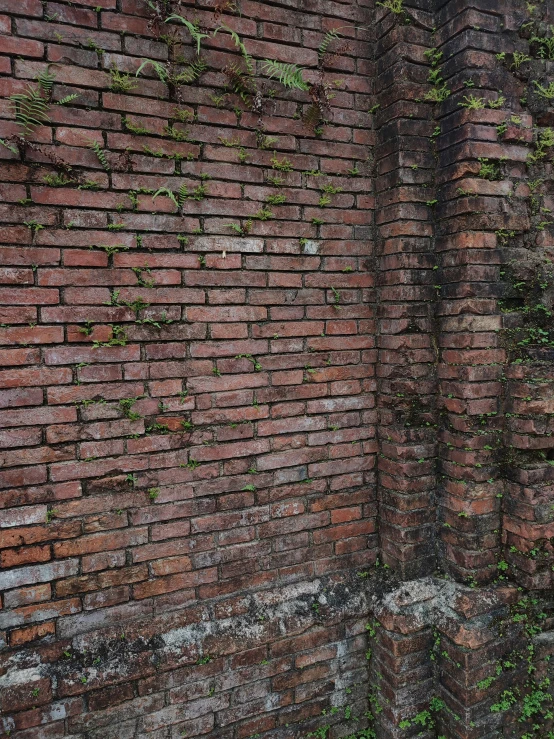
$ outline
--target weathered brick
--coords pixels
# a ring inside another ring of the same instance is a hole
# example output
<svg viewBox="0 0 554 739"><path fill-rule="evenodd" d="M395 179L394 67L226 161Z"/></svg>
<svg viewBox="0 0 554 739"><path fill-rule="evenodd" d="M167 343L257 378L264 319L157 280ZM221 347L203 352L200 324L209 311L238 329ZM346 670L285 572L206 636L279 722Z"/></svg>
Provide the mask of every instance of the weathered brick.
<svg viewBox="0 0 554 739"><path fill-rule="evenodd" d="M0 232L0 523L2 687L3 730L24 739L51 739L84 733L92 739L213 735L215 739L245 739L256 734L283 739L324 730L337 737L354 730L329 708L336 687L351 697L353 715L364 716L367 683L383 700L375 731L384 738L405 735L399 724L427 709L430 694L445 698L435 731L459 739L482 739L520 724L488 709L509 675L481 690L489 659L500 659L506 640L487 626L510 600L483 586L506 560L509 576L522 588L552 588L551 517L551 341L526 332L536 304L550 307L548 267L554 242L548 226L550 153L536 142L554 122L547 103L534 89L550 69L528 37L554 24L551 8L542 3L530 29L517 3L403 3L400 13L371 0L242 3L172 3L170 9L199 24L207 70L193 85L166 86L151 64L134 76L143 59L195 58L196 48L182 22L170 21L178 46L162 38L165 25L144 0L0 1L3 138L22 133L7 98L26 89L49 64L55 76L46 125L31 127L15 153L2 146ZM314 130L301 119L318 92L248 79L266 99L232 93L232 64L247 64L228 28L235 30L263 76L265 58L305 66L304 79L329 85L329 122ZM402 585L382 598L370 574L378 556ZM368 679L364 633L370 606L381 620ZM432 629L441 634L440 681L430 677ZM448 98L433 106L430 99L435 71L447 80ZM531 59L518 71L511 57L514 41ZM487 90L502 90L506 99L491 109ZM432 579L437 568L450 580Z"/></svg>
<svg viewBox="0 0 554 739"><path fill-rule="evenodd" d="M78 559L68 559L63 561L40 565L36 565L13 570L0 573L0 586L5 590L35 583L41 583L48 582L76 574L78 570Z"/></svg>

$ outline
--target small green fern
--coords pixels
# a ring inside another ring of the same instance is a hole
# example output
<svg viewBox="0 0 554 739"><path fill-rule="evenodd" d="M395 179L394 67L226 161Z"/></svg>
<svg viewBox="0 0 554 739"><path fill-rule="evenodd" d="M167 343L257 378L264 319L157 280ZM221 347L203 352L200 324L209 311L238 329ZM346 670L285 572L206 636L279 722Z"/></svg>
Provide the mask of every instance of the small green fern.
<svg viewBox="0 0 554 739"><path fill-rule="evenodd" d="M254 62L244 44L236 32L227 26L222 24L221 28L229 33L235 45L242 55L245 65L247 75L251 77L254 76ZM219 28L214 33L214 37L219 29Z"/></svg>
<svg viewBox="0 0 554 739"><path fill-rule="evenodd" d="M152 196L153 200L161 195L168 197L174 204L178 208L180 207L178 201L173 192L169 188L165 187L160 187Z"/></svg>
<svg viewBox="0 0 554 739"><path fill-rule="evenodd" d="M105 153L98 142L92 141L90 143L90 147L95 153L97 157L105 171L109 172L111 169L106 157Z"/></svg>
<svg viewBox="0 0 554 739"><path fill-rule="evenodd" d="M169 22L173 20L178 21L184 24L191 35L192 39L196 42L197 48L197 55L200 55L200 48L202 40L209 37L209 34L202 33L198 24L192 22L177 14L173 14L167 18L165 22Z"/></svg>
<svg viewBox="0 0 554 739"><path fill-rule="evenodd" d="M381 6L391 11L392 13L397 15L403 13L403 0L384 0L384 2L377 2L377 5Z"/></svg>
<svg viewBox="0 0 554 739"><path fill-rule="evenodd" d="M196 199L202 199L205 195L205 187L203 184L198 186L193 193L189 193L188 187L184 182L177 192L173 192L170 188L164 187L159 188L152 196L153 199L161 195L168 197L174 204L177 208L181 208L187 199L191 198Z"/></svg>
<svg viewBox="0 0 554 739"><path fill-rule="evenodd" d="M77 94L71 94L67 96L58 101L57 101L56 105L57 105L61 106L66 105L78 98L80 96Z"/></svg>
<svg viewBox="0 0 554 739"><path fill-rule="evenodd" d="M178 84L189 84L197 80L207 70L207 65L200 57L198 60L188 64L182 72L175 76L175 82Z"/></svg>
<svg viewBox="0 0 554 739"><path fill-rule="evenodd" d="M113 66L110 70L111 79L110 90L115 93L125 93L136 89L136 85L128 73L121 72L114 67Z"/></svg>
<svg viewBox="0 0 554 739"><path fill-rule="evenodd" d="M272 60L266 60L263 64L262 68L269 78L277 78L279 82L288 88L294 89L298 89L306 91L310 88L303 78L303 69L294 64L290 64L279 62Z"/></svg>
<svg viewBox="0 0 554 739"><path fill-rule="evenodd" d="M187 185L183 183L179 189L177 196L177 201L179 206L182 206L185 201L185 200L189 198L189 194Z"/></svg>
<svg viewBox="0 0 554 739"><path fill-rule="evenodd" d="M21 128L24 137L32 133L35 128L50 120L48 113L55 75L47 69L36 77L37 87L28 86L23 93L18 93L11 96L10 99L15 116L16 122Z"/></svg>
<svg viewBox="0 0 554 739"><path fill-rule="evenodd" d="M197 80L207 68L206 62L199 58L198 59L186 65L184 69L179 73L175 73L171 64L166 64L150 59L143 59L136 73L137 77L146 67L151 66L161 82L170 85L189 84Z"/></svg>
<svg viewBox="0 0 554 739"><path fill-rule="evenodd" d="M167 83L169 76L169 74L167 66L155 60L149 59L143 59L141 64L136 72L136 76L140 76L139 75L146 66L152 66L160 81Z"/></svg>
<svg viewBox="0 0 554 739"><path fill-rule="evenodd" d="M55 73L50 72L49 65L46 70L37 75L36 79L39 85L47 96L52 94L53 85L55 78Z"/></svg>
<svg viewBox="0 0 554 739"><path fill-rule="evenodd" d="M328 51L331 42L335 40L340 37L338 30L333 29L327 32L318 49L318 57L320 61L321 61Z"/></svg>

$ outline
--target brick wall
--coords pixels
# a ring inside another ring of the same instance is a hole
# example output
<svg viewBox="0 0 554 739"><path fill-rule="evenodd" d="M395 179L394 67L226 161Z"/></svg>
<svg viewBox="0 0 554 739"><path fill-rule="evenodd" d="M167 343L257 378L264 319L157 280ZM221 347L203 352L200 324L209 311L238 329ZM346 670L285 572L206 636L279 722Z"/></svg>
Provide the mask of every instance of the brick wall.
<svg viewBox="0 0 554 739"><path fill-rule="evenodd" d="M354 574L375 561L375 347L372 218L371 14L367 3L313 2L304 7L243 1L237 14L230 3L182 2L180 12L210 33L222 24L236 31L258 65L267 58L314 67L326 32L341 28L325 61L325 79L333 90L331 122L316 132L301 121L311 98L260 75L258 85L265 98L262 110L228 91L226 70L241 58L227 29L204 41L201 54L208 68L199 81L172 91L149 66L135 78L143 58L194 60L195 49L183 24L165 24L144 0L25 3L1 2L1 135L9 142L20 132L9 100L48 68L55 75L48 122L32 129L16 153L2 146L0 334L2 500L0 633L4 647L0 722L6 735L19 737L98 736L245 736L273 730L284 737L305 726L339 695L356 706L365 693L364 582ZM179 208L159 188L178 192L185 185L188 195ZM106 153L104 164L91 147L93 141Z"/></svg>
<svg viewBox="0 0 554 739"><path fill-rule="evenodd" d="M182 736L216 739L340 739L548 737L553 633L552 310L552 100L554 6L483 0L206 2L148 0L0 1L0 197L0 590L0 735L18 739L175 739ZM47 101L42 120L23 131L9 97L29 93L29 85ZM304 81L289 90L269 75L264 59L305 66ZM200 30L202 69L188 27L165 20L175 10ZM193 81L175 84L185 69Z"/></svg>

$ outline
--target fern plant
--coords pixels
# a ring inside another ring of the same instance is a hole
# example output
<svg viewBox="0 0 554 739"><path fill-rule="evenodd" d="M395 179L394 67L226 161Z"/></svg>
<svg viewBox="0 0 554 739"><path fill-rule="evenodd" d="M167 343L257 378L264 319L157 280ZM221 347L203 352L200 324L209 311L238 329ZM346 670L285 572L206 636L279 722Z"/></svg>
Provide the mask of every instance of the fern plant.
<svg viewBox="0 0 554 739"><path fill-rule="evenodd" d="M167 63L163 64L158 61L150 59L143 59L141 64L136 73L137 78L143 70L145 68L148 66L152 66L155 72L158 77L162 82L167 83L169 76L168 66Z"/></svg>
<svg viewBox="0 0 554 739"><path fill-rule="evenodd" d="M37 86L33 88L30 84L23 93L18 93L11 96L12 108L15 114L16 123L20 126L23 138L30 135L35 128L50 120L48 113L52 93L52 89L55 75L47 69L36 78L37 82Z"/></svg>
<svg viewBox="0 0 554 739"><path fill-rule="evenodd" d="M90 141L90 148L93 150L105 171L109 172L111 169L106 157L105 153L99 143L95 141Z"/></svg>
<svg viewBox="0 0 554 739"><path fill-rule="evenodd" d="M80 96L77 94L70 94L59 100L56 104L60 106L63 106L68 104L78 98Z"/></svg>
<svg viewBox="0 0 554 739"><path fill-rule="evenodd" d="M303 75L305 70L296 65L283 63L272 60L266 60L263 65L263 71L271 78L277 78L281 84L290 89L298 89L309 92L312 102L303 117L304 123L315 130L329 109L332 96L330 92L331 88L324 80L324 67L329 51L331 43L340 37L339 29L333 29L326 33L318 49L318 66L319 78L316 83L305 82Z"/></svg>
<svg viewBox="0 0 554 739"><path fill-rule="evenodd" d="M179 189L178 193L177 194L177 201L179 206L182 206L185 201L189 196L188 189L187 185L183 183Z"/></svg>
<svg viewBox="0 0 554 739"><path fill-rule="evenodd" d="M302 118L305 125L316 134L321 133L321 124L326 118L331 106L331 101L334 96L331 85L325 79L325 66L330 56L335 55L341 51L330 52L332 43L341 37L340 28L334 28L325 34L318 49L317 82L309 82L304 79L304 74L306 70L296 65L284 63L273 60L266 60L263 64L262 68L269 78L276 78L285 87L291 89L297 89L308 92L312 102L305 111Z"/></svg>
<svg viewBox="0 0 554 739"><path fill-rule="evenodd" d="M234 93L238 95L247 108L252 107L252 98L255 91L251 80L238 63L233 63L224 68L224 72L228 79L228 88Z"/></svg>
<svg viewBox="0 0 554 739"><path fill-rule="evenodd" d="M332 42L336 40L340 37L339 29L332 29L326 33L323 40L318 48L318 59L321 64L325 57L329 52L329 48Z"/></svg>
<svg viewBox="0 0 554 739"><path fill-rule="evenodd" d="M303 69L294 64L283 63L272 60L266 60L263 64L262 68L269 78L277 78L282 85L290 89L298 89L306 91L309 90L309 84L303 78Z"/></svg>
<svg viewBox="0 0 554 739"><path fill-rule="evenodd" d="M384 0L384 2L377 2L377 5L381 6L389 10L394 14L401 14L403 11L403 0Z"/></svg>
<svg viewBox="0 0 554 739"><path fill-rule="evenodd" d="M145 0L155 15L151 22L161 22L168 23L172 21L178 21L186 27L196 45L197 60L185 64L184 69L178 69L178 63L184 61L180 58L176 59L174 55L174 47L179 41L176 33L160 37L166 40L170 49L170 59L164 63L150 59L144 59L136 73L137 77L148 65L152 67L159 80L168 85L170 97L181 100L180 85L189 84L197 80L208 67L200 58L201 42L210 35L202 31L198 23L192 22L180 15L175 13L170 14L170 3L165 0L159 0L155 3L150 0Z"/></svg>
<svg viewBox="0 0 554 739"><path fill-rule="evenodd" d="M199 79L202 74L206 71L207 65L202 59L198 59L186 65L182 70L178 71L174 62L170 61L163 63L156 60L148 59L143 59L136 73L137 77L146 67L151 66L161 82L169 86L171 94L175 92L179 85L185 84L189 84Z"/></svg>
<svg viewBox="0 0 554 739"><path fill-rule="evenodd" d="M472 110L477 110L485 108L485 99L472 95L468 96L464 96L462 101L457 104L460 106Z"/></svg>
<svg viewBox="0 0 554 739"><path fill-rule="evenodd" d="M536 81L532 81L536 88L536 94L541 97L546 98L544 99L550 100L554 99L554 82L550 82L550 84L546 87L540 84Z"/></svg>
<svg viewBox="0 0 554 739"><path fill-rule="evenodd" d="M228 88L234 93L238 95L247 108L251 108L253 96L256 92L252 81L239 64L234 63L229 65L223 70L228 79Z"/></svg>
<svg viewBox="0 0 554 739"><path fill-rule="evenodd" d="M162 195L168 197L174 204L179 209L179 204L177 199L175 195L171 189L167 187L161 187L151 196L154 201L158 196Z"/></svg>
<svg viewBox="0 0 554 739"><path fill-rule="evenodd" d="M43 178L43 182L47 185L53 187L62 187L66 185L74 183L76 181L72 178L67 176L63 174L49 175L45 175Z"/></svg>
<svg viewBox="0 0 554 739"><path fill-rule="evenodd" d="M197 47L197 56L200 56L200 49L202 40L209 37L210 34L202 33L198 24L192 22L177 14L173 14L167 18L165 22L178 21L185 25L192 38L196 43Z"/></svg>
<svg viewBox="0 0 554 739"><path fill-rule="evenodd" d="M261 114L263 106L263 98L255 79L255 64L244 43L235 31L225 25L222 25L214 31L214 36L222 29L228 33L239 51L241 56L241 62L229 64L223 69L223 73L227 76L229 89L240 97L245 106L256 113Z"/></svg>
<svg viewBox="0 0 554 739"><path fill-rule="evenodd" d="M239 51L245 64L247 74L252 77L255 71L254 66L254 62L245 45L234 30L223 24L223 25L219 27L229 33L236 47ZM219 28L214 31L214 37L220 29Z"/></svg>
<svg viewBox="0 0 554 739"><path fill-rule="evenodd" d="M547 59L554 60L554 25L548 26L549 36L543 36L533 35L530 40L530 43L538 45L537 56L542 59Z"/></svg>
<svg viewBox="0 0 554 739"><path fill-rule="evenodd" d="M554 147L554 129L546 128L539 132L538 138L536 142L535 153L529 153L527 159L530 162L535 163L545 158L548 153L548 149Z"/></svg>
<svg viewBox="0 0 554 739"><path fill-rule="evenodd" d="M129 74L121 72L114 67L113 66L110 70L111 79L110 90L115 93L124 93L129 92L135 89L137 85L133 81Z"/></svg>
<svg viewBox="0 0 554 739"><path fill-rule="evenodd" d="M442 102L450 96L451 92L446 83L441 87L433 87L425 94L423 100L431 102Z"/></svg>
<svg viewBox="0 0 554 739"><path fill-rule="evenodd" d="M160 187L152 196L153 200L161 195L168 197L179 210L182 207L185 201L191 197L198 200L203 198L205 194L205 185L200 185L197 187L192 195L189 193L187 185L184 182L176 193L167 187Z"/></svg>
<svg viewBox="0 0 554 739"><path fill-rule="evenodd" d="M189 84L199 79L202 74L207 70L207 65L201 58L186 65L185 69L176 75L175 76L175 80L176 84Z"/></svg>

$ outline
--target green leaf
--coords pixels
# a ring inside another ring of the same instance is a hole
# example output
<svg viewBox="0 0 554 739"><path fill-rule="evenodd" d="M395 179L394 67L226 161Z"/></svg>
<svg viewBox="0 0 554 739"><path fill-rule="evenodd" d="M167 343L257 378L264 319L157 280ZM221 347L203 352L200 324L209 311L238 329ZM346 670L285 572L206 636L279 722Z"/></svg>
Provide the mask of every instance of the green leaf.
<svg viewBox="0 0 554 739"><path fill-rule="evenodd" d="M167 197L174 203L177 208L179 208L179 204L173 192L169 188L165 187L160 187L152 196L153 201L157 196L163 195Z"/></svg>
<svg viewBox="0 0 554 739"><path fill-rule="evenodd" d="M263 62L262 68L269 78L277 78L281 84L288 88L307 91L310 88L303 78L303 69L294 64L283 63L272 60L267 60Z"/></svg>
<svg viewBox="0 0 554 739"><path fill-rule="evenodd" d="M99 143L92 140L89 145L91 149L95 152L101 164L105 171L109 172L111 169L104 152Z"/></svg>
<svg viewBox="0 0 554 739"><path fill-rule="evenodd" d="M15 94L10 97L17 124L22 127L24 135L30 134L35 128L50 120L48 113L49 105L49 101L44 95L44 90L40 82L37 88L28 86L24 92Z"/></svg>
<svg viewBox="0 0 554 739"><path fill-rule="evenodd" d="M19 152L16 146L9 143L2 139L0 139L0 144L15 154L18 154Z"/></svg>
<svg viewBox="0 0 554 739"><path fill-rule="evenodd" d="M166 19L166 23L173 20L179 21L184 24L190 33L192 38L197 44L197 55L200 55L200 48L202 40L209 37L209 34L201 33L200 28L198 25L189 21L183 17L177 14L173 14Z"/></svg>
<svg viewBox="0 0 554 739"><path fill-rule="evenodd" d="M67 104L78 98L80 96L77 94L71 94L63 98L56 103L57 105L62 106Z"/></svg>
<svg viewBox="0 0 554 739"><path fill-rule="evenodd" d="M244 60L246 68L247 74L252 77L254 74L254 63L244 44L236 32L227 26L222 24L221 28L229 33L235 45L239 50ZM219 29L219 28L214 31L214 37Z"/></svg>
<svg viewBox="0 0 554 739"><path fill-rule="evenodd" d="M184 83L188 84L197 80L207 68L207 64L201 59L188 64L182 72L181 72L174 78L176 83Z"/></svg>
<svg viewBox="0 0 554 739"><path fill-rule="evenodd" d="M318 49L318 57L321 62L322 59L328 51L328 48L332 41L333 41L341 36L336 29L333 29L326 33L326 34Z"/></svg>
<svg viewBox="0 0 554 739"><path fill-rule="evenodd" d="M53 83L55 79L55 74L50 72L48 67L45 71L39 74L36 78L39 86L46 96L50 95L52 91Z"/></svg>
<svg viewBox="0 0 554 739"><path fill-rule="evenodd" d="M147 59L143 59L141 64L136 73L136 77L140 74L144 68L148 66L152 66L159 79L163 82L167 82L168 78L168 72L166 66L155 60Z"/></svg>

